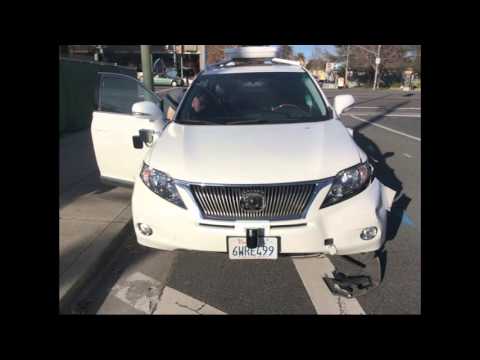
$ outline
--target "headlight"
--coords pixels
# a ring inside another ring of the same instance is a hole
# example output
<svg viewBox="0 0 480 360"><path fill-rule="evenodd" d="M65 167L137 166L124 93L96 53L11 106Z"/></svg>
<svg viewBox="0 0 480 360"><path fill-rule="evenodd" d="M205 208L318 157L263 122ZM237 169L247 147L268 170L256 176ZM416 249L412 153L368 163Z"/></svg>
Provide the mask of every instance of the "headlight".
<svg viewBox="0 0 480 360"><path fill-rule="evenodd" d="M145 185L151 190L158 195L164 199L178 206L187 209L181 198L173 181L174 181L170 176L162 172L157 170L150 167L144 163L141 171L140 176Z"/></svg>
<svg viewBox="0 0 480 360"><path fill-rule="evenodd" d="M368 186L371 181L373 171L373 167L367 162L365 162L341 171L337 174L327 195L320 208L324 208L347 199L361 192Z"/></svg>

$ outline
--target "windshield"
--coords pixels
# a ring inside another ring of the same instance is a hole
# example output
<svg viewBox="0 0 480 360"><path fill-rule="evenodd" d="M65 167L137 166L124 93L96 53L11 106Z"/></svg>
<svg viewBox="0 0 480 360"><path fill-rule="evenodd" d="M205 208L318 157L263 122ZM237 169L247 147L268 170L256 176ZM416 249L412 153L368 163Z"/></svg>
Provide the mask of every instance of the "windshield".
<svg viewBox="0 0 480 360"><path fill-rule="evenodd" d="M250 73L203 75L197 79L188 93L176 118L176 122L184 124L226 125L240 125L244 124L312 122L328 120L331 116L317 88L307 73L280 72L276 73Z"/></svg>

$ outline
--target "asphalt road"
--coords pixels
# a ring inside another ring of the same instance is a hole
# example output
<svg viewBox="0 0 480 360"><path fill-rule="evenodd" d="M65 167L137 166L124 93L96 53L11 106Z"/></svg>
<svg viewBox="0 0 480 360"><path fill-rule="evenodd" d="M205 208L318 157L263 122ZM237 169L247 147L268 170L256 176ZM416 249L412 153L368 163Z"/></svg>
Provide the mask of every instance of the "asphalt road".
<svg viewBox="0 0 480 360"><path fill-rule="evenodd" d="M322 275L331 273L334 264L339 270L349 268L341 257L317 258L298 258L282 257L275 261L229 261L226 254L188 251L163 252L143 247L137 244L133 234L127 237L122 246L79 298L73 309L74 313L117 314L215 314L219 313L234 314L353 314L357 313L376 314L419 314L421 301L420 293L421 275L420 267L421 245L420 191L421 141L420 93L382 90L376 91L351 89L347 90L325 90L326 95L332 103L335 95L351 93L357 102L351 109L342 115L342 120L346 126L355 129L355 140L364 151L377 161L376 174L380 181L397 191L398 196L389 218L387 241L381 260L383 280L380 286L355 300L348 300L331 295L321 280Z"/></svg>

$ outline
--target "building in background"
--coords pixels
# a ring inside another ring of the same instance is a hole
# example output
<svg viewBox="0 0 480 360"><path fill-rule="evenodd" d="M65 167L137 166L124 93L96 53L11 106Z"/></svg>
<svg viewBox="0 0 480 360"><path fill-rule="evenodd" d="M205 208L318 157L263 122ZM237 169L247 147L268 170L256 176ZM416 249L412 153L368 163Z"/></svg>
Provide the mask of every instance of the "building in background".
<svg viewBox="0 0 480 360"><path fill-rule="evenodd" d="M60 56L91 60L95 60L112 63L124 66L135 67L137 71L141 71L141 64L140 45L62 45L59 50ZM180 58L183 46L183 67L191 69L197 74L200 69L200 58L199 45L151 45L152 55L152 63L156 62L162 66L169 68L174 67L174 61L178 69L180 66Z"/></svg>

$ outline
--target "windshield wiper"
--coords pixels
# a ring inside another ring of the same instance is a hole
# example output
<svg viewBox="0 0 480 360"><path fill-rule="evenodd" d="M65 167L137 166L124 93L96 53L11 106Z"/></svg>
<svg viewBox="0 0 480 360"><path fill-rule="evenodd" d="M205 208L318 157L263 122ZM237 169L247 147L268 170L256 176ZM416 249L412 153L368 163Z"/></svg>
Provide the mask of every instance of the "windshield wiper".
<svg viewBox="0 0 480 360"><path fill-rule="evenodd" d="M181 121L177 121L177 123L182 124L208 124L219 125L223 125L219 123L218 122L202 120L183 120Z"/></svg>
<svg viewBox="0 0 480 360"><path fill-rule="evenodd" d="M322 119L314 119L307 117L300 117L298 118L289 118L285 120L273 119L267 119L269 120L264 119L248 120L234 121L225 123L225 125L247 124L267 124L271 123L275 124L290 123L314 122L322 121Z"/></svg>
<svg viewBox="0 0 480 360"><path fill-rule="evenodd" d="M225 125L229 125L244 124L253 124L257 123L259 124L266 123L275 122L278 120L273 120L257 119L251 120L243 120L227 122L226 121Z"/></svg>

